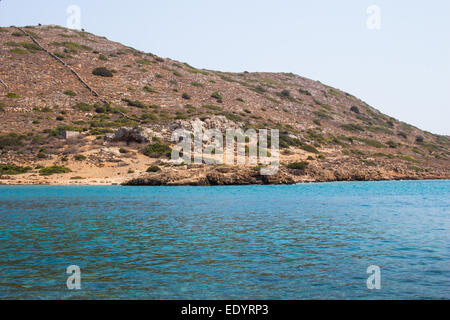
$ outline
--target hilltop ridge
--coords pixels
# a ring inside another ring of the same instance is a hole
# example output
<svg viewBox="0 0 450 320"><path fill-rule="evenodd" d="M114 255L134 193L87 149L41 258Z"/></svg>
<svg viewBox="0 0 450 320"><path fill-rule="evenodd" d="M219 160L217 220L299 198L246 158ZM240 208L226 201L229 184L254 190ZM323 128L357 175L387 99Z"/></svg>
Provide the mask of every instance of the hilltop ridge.
<svg viewBox="0 0 450 320"><path fill-rule="evenodd" d="M153 184L191 184L198 185L247 183L290 183L311 181L410 179L449 178L450 140L448 136L435 135L383 114L351 94L294 74L286 73L230 73L196 68L191 65L140 51L89 33L56 26L20 27L0 28L0 129L1 171L3 183L30 184L34 183L93 184L130 183ZM279 129L282 167L278 178L268 181L254 175L251 167L238 169L202 166L187 166L171 163L164 155L148 152L154 144L171 148L170 133L177 128L190 128L195 120L205 127L223 130L227 127ZM128 129L126 136L118 137L117 133ZM145 173L149 166L158 167L153 172ZM130 134L131 128L138 128L136 135ZM239 172L239 179L228 179ZM79 133L68 137L67 132Z"/></svg>

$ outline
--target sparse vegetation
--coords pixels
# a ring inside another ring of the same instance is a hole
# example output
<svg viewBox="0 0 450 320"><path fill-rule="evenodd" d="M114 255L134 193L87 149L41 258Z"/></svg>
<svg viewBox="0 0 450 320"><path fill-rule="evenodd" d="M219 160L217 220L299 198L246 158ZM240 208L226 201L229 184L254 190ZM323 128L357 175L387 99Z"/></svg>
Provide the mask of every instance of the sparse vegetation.
<svg viewBox="0 0 450 320"><path fill-rule="evenodd" d="M16 133L7 133L9 134L0 135L0 149L2 149L10 147L19 147L23 145L23 140L27 137L24 135L20 135Z"/></svg>

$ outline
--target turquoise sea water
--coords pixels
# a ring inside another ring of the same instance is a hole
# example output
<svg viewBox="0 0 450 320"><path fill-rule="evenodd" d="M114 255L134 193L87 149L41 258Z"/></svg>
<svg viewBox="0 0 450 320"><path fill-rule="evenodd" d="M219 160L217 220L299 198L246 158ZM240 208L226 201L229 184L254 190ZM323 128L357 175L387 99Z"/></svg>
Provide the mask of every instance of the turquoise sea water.
<svg viewBox="0 0 450 320"><path fill-rule="evenodd" d="M450 181L410 181L309 184L290 186L176 187L37 187L0 186L0 299L317 299L450 299ZM77 264L81 269L81 290L71 291L66 288L66 267ZM381 269L381 290L368 290L366 268L377 264Z"/></svg>

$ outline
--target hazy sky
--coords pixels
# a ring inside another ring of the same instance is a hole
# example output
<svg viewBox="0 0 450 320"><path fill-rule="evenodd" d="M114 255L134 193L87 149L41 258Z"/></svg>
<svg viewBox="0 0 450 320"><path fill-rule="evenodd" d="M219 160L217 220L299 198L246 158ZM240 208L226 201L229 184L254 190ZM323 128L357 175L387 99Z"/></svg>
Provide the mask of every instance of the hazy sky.
<svg viewBox="0 0 450 320"><path fill-rule="evenodd" d="M69 5L78 5L81 10L81 25L88 31L148 52L186 62L197 67L232 72L252 71L293 72L338 88L356 96L389 115L434 133L450 134L450 1L380 0L367 1L363 0L291 0L163 0L154 1L134 0L123 1L113 0L35 0L0 0L0 26L17 25L56 24L67 26L67 9ZM381 10L378 21L376 10L368 14L367 9L374 4ZM366 25L369 17L373 28L379 20L381 29L371 29Z"/></svg>

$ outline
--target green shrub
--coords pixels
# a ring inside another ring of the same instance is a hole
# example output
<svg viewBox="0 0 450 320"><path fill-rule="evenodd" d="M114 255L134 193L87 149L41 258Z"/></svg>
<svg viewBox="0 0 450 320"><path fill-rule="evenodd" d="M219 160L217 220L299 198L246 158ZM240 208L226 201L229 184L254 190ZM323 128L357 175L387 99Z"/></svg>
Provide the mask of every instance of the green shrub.
<svg viewBox="0 0 450 320"><path fill-rule="evenodd" d="M46 106L46 107L41 108L37 107L33 108L33 110L38 112L45 113L52 113L53 111L52 109Z"/></svg>
<svg viewBox="0 0 450 320"><path fill-rule="evenodd" d="M151 65L152 63L153 62L145 58L143 59L137 60L136 63L143 65Z"/></svg>
<svg viewBox="0 0 450 320"><path fill-rule="evenodd" d="M56 42L52 42L51 45L59 46L60 47L64 47L65 49L64 51L68 53L74 53L74 54L78 53L79 50L84 51L91 51L93 50L91 47L72 42L60 42L62 43Z"/></svg>
<svg viewBox="0 0 450 320"><path fill-rule="evenodd" d="M185 93L183 93L182 96L183 99L190 100L191 98L189 94Z"/></svg>
<svg viewBox="0 0 450 320"><path fill-rule="evenodd" d="M161 171L160 167L156 166L151 166L145 171L150 173L150 172L154 173L152 172L157 172Z"/></svg>
<svg viewBox="0 0 450 320"><path fill-rule="evenodd" d="M97 67L99 68L95 68L92 72L93 75L104 77L113 77L113 72L105 67Z"/></svg>
<svg viewBox="0 0 450 320"><path fill-rule="evenodd" d="M139 108L146 108L147 106L143 103L137 100L131 101L133 100L126 99L122 99L122 101L126 102L128 106L131 106Z"/></svg>
<svg viewBox="0 0 450 320"><path fill-rule="evenodd" d="M167 145L159 143L152 143L154 144L150 144L143 150L143 154L147 156L152 158L156 158L163 157L163 156L170 157L171 155L172 149Z"/></svg>
<svg viewBox="0 0 450 320"><path fill-rule="evenodd" d="M86 156L79 154L81 155L77 155L73 158L77 161L83 161L87 159Z"/></svg>
<svg viewBox="0 0 450 320"><path fill-rule="evenodd" d="M305 145L300 146L300 148L308 152L312 153L319 154L319 151L314 147L313 146L304 144Z"/></svg>
<svg viewBox="0 0 450 320"><path fill-rule="evenodd" d="M350 112L351 111L357 114L360 114L360 111L358 107L357 106L353 106L350 108Z"/></svg>
<svg viewBox="0 0 450 320"><path fill-rule="evenodd" d="M109 60L107 56L103 54L100 54L99 56L99 60L106 61L108 61Z"/></svg>
<svg viewBox="0 0 450 320"><path fill-rule="evenodd" d="M315 111L314 114L318 117L322 119L328 120L332 120L334 118L332 117L325 112L326 111L318 110L320 111Z"/></svg>
<svg viewBox="0 0 450 320"><path fill-rule="evenodd" d="M56 119L58 121L63 121L64 119L64 117L62 116L57 116Z"/></svg>
<svg viewBox="0 0 450 320"><path fill-rule="evenodd" d="M15 98L20 98L20 96L18 94L14 93L7 93L5 96L8 98L17 99Z"/></svg>
<svg viewBox="0 0 450 320"><path fill-rule="evenodd" d="M289 148L291 146L301 147L302 143L299 139L295 138L283 133L280 133L279 138L279 147L283 149ZM271 145L269 144L268 144L269 146Z"/></svg>
<svg viewBox="0 0 450 320"><path fill-rule="evenodd" d="M280 95L280 97L288 98L291 97L290 91L288 90L282 90L279 95Z"/></svg>
<svg viewBox="0 0 450 320"><path fill-rule="evenodd" d="M31 53L35 53L42 50L37 44L28 42L21 42L20 45L25 49Z"/></svg>
<svg viewBox="0 0 450 320"><path fill-rule="evenodd" d="M14 54L22 54L20 55L28 54L28 51L20 48L12 48L14 49L10 49L10 52Z"/></svg>
<svg viewBox="0 0 450 320"><path fill-rule="evenodd" d="M291 163L286 166L288 169L303 170L305 170L307 168L308 164L308 162L304 161L300 161L302 162L297 162Z"/></svg>
<svg viewBox="0 0 450 320"><path fill-rule="evenodd" d="M214 91L211 95L211 97L217 100L221 100L222 98L223 97L219 94L221 93L215 92Z"/></svg>
<svg viewBox="0 0 450 320"><path fill-rule="evenodd" d="M182 74L177 71L174 71L173 74L178 77L182 77Z"/></svg>
<svg viewBox="0 0 450 320"><path fill-rule="evenodd" d="M197 87L203 87L205 86L201 83L197 82L193 81L195 82L191 82L191 85Z"/></svg>
<svg viewBox="0 0 450 320"><path fill-rule="evenodd" d="M387 143L387 145L391 148L397 148L398 144L395 142L391 140L390 139Z"/></svg>
<svg viewBox="0 0 450 320"><path fill-rule="evenodd" d="M57 165L53 166L47 167L40 169L40 171L39 172L41 176L49 176L55 174L61 174L70 172L72 171L68 168L63 166L56 166Z"/></svg>
<svg viewBox="0 0 450 320"><path fill-rule="evenodd" d="M341 126L341 128L347 131L357 132L360 131L365 131L365 130L361 125L357 124L345 124Z"/></svg>
<svg viewBox="0 0 450 320"><path fill-rule="evenodd" d="M202 108L204 108L216 111L221 111L222 109L221 107L213 105L203 105Z"/></svg>
<svg viewBox="0 0 450 320"><path fill-rule="evenodd" d="M158 118L155 114L151 113L144 113L141 115L141 119L144 120L149 120L154 121L158 120Z"/></svg>
<svg viewBox="0 0 450 320"><path fill-rule="evenodd" d="M81 103L77 103L74 107L73 105L73 108L80 109L82 111L89 112L87 111L92 111L94 108L94 106L88 104L83 102L79 102Z"/></svg>
<svg viewBox="0 0 450 320"><path fill-rule="evenodd" d="M11 164L0 164L0 176L5 174L9 175L13 175L24 174L31 170L32 170L32 168L28 166L26 167L22 167Z"/></svg>
<svg viewBox="0 0 450 320"><path fill-rule="evenodd" d="M358 139L367 145L370 146L377 148L385 148L386 146L382 143L378 141L369 139Z"/></svg>
<svg viewBox="0 0 450 320"><path fill-rule="evenodd" d="M151 93L157 93L159 92L154 89L148 86L144 86L146 87L143 87L143 91Z"/></svg>
<svg viewBox="0 0 450 320"><path fill-rule="evenodd" d="M311 94L308 90L300 89L302 88L298 89L299 93L305 95L311 96Z"/></svg>
<svg viewBox="0 0 450 320"><path fill-rule="evenodd" d="M65 90L63 93L68 96L72 96L73 97L77 95L74 91L69 90Z"/></svg>

